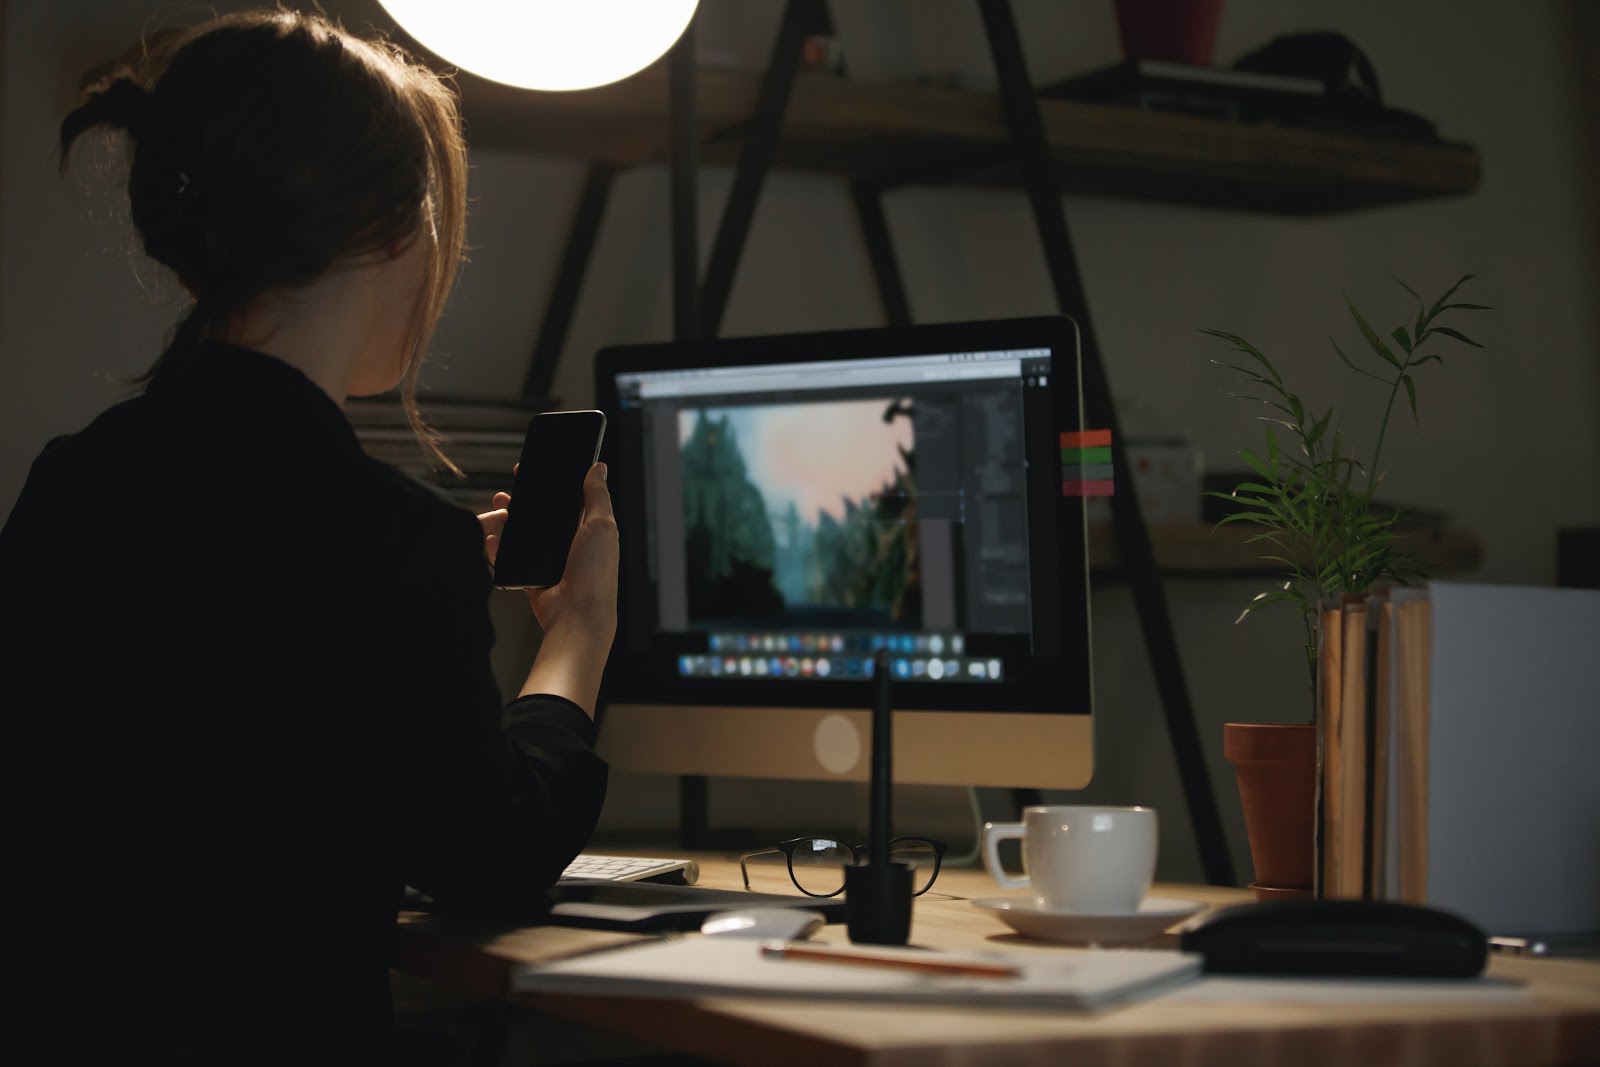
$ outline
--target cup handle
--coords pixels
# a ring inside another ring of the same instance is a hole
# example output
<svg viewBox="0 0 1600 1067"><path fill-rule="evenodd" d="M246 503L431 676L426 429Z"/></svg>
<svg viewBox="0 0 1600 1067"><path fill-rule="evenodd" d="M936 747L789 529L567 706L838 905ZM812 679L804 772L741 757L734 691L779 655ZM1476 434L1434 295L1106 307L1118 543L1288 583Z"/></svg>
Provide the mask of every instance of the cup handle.
<svg viewBox="0 0 1600 1067"><path fill-rule="evenodd" d="M1021 839L1025 832L1024 823L1000 823L986 822L983 828L983 860L986 870L999 887L1006 889L1031 889L1031 879L1026 873L1020 878L1013 878L1004 872L998 857L998 848L1000 841L1008 839Z"/></svg>

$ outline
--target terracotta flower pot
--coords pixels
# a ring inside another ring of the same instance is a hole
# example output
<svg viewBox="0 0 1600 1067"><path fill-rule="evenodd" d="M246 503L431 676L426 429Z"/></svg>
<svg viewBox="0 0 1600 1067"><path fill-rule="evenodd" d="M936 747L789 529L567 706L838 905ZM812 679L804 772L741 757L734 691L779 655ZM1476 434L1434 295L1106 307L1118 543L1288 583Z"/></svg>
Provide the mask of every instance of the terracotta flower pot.
<svg viewBox="0 0 1600 1067"><path fill-rule="evenodd" d="M1197 65L1211 65L1224 0L1117 0L1115 9L1125 57L1131 59L1155 59Z"/></svg>
<svg viewBox="0 0 1600 1067"><path fill-rule="evenodd" d="M1234 765L1244 813L1256 879L1251 888L1259 899L1289 895L1310 895L1313 891L1317 728L1310 724L1226 723L1224 727L1224 757Z"/></svg>

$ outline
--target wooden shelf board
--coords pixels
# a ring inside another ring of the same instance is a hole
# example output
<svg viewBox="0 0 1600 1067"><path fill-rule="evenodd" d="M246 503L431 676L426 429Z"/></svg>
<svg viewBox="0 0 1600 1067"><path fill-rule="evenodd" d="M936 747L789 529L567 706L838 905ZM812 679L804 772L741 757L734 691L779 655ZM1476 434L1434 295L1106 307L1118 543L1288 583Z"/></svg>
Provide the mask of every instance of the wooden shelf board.
<svg viewBox="0 0 1600 1067"><path fill-rule="evenodd" d="M1253 531L1239 523L1218 527L1202 523L1152 523L1148 528L1158 570L1171 574L1189 574L1211 576L1277 574L1282 568L1262 561L1263 545L1247 541ZM1434 573L1463 573L1477 568L1482 563L1482 544L1476 535L1468 531L1450 528L1403 530L1397 538L1397 547L1422 561L1426 569ZM1089 527L1089 551L1092 568L1114 571L1123 565L1111 523L1091 523Z"/></svg>
<svg viewBox="0 0 1600 1067"><path fill-rule="evenodd" d="M1231 122L1127 108L1044 99L1039 108L1064 192L1289 214L1328 213L1470 193L1480 181L1480 156L1471 146ZM808 73L797 78L773 164L778 168L830 173L891 184L946 184L1015 187L1019 178L1007 150L1008 138L997 96L946 86L863 82ZM458 76L471 142L478 147L580 157L624 166L663 162L669 158L667 70L659 64L619 83L575 93L541 93L513 89L465 74ZM705 67L697 75L696 102L703 163L730 164L737 159L741 130L755 109L759 74Z"/></svg>

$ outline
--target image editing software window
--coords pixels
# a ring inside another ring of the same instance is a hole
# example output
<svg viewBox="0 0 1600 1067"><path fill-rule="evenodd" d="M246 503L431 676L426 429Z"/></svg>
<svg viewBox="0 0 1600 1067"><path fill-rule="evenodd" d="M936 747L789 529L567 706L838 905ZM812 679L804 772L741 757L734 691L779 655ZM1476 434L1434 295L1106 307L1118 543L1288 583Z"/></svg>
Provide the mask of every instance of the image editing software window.
<svg viewBox="0 0 1600 1067"><path fill-rule="evenodd" d="M1081 504L1061 498L1058 354L1038 346L916 351L878 356L851 349L845 333L836 359L813 343L801 360L763 353L763 361L739 362L739 348L720 361L626 359L611 378L613 481L624 538L623 624L617 640L634 679L670 680L678 695L761 703L779 680L792 700L823 707L860 698L833 684L870 678L877 650L884 649L896 680L915 686L918 707L1034 709L1052 685L1049 673L1072 643L1087 644L1087 619L1063 607L1062 597L1083 601L1083 579L1056 551L1064 538L1081 553ZM1065 372L1074 415L1077 401L1075 357Z"/></svg>

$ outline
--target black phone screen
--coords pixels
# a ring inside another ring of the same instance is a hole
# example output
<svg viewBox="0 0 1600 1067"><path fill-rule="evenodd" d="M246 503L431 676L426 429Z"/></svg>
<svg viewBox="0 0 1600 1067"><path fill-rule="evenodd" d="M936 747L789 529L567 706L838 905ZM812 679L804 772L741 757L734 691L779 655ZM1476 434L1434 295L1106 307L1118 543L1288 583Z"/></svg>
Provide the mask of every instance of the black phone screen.
<svg viewBox="0 0 1600 1067"><path fill-rule="evenodd" d="M582 485L587 472L597 458L605 426L605 415L597 410L540 413L531 419L524 440L506 522L502 528L494 570L494 585L507 588L542 587L556 584L562 576L568 552L582 514Z"/></svg>

